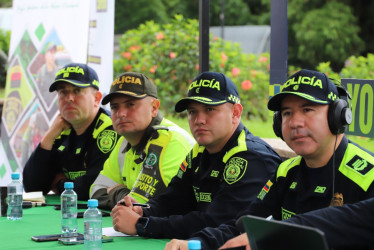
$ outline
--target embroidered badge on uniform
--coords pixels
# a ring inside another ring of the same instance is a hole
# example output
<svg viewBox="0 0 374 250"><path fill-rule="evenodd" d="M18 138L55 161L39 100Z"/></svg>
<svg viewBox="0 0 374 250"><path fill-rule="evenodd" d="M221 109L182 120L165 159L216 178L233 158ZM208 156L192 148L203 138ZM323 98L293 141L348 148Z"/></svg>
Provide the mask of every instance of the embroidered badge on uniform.
<svg viewBox="0 0 374 250"><path fill-rule="evenodd" d="M242 178L246 170L247 166L247 160L244 159L239 157L234 157L230 159L230 160L226 165L223 174L224 180L230 185L236 182Z"/></svg>
<svg viewBox="0 0 374 250"><path fill-rule="evenodd" d="M373 170L374 165L366 160L356 155L347 163L347 165L361 174L364 175L370 171L372 168Z"/></svg>
<svg viewBox="0 0 374 250"><path fill-rule="evenodd" d="M265 196L268 192L273 184L270 180L268 180L264 187L262 189L257 197L258 198L261 200L263 200Z"/></svg>
<svg viewBox="0 0 374 250"><path fill-rule="evenodd" d="M105 130L101 132L97 138L97 144L99 148L104 154L109 152L115 147L117 140L116 132L115 132L111 130Z"/></svg>
<svg viewBox="0 0 374 250"><path fill-rule="evenodd" d="M151 152L150 152L147 157L147 158L144 162L143 167L148 168L153 168L154 165L157 164L158 160L158 156L155 153Z"/></svg>

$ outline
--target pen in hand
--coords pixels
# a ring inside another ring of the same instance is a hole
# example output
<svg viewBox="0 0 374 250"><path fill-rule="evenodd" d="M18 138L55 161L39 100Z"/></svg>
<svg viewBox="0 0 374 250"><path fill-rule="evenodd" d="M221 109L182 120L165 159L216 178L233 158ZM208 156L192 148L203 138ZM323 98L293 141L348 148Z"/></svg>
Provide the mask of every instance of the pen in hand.
<svg viewBox="0 0 374 250"><path fill-rule="evenodd" d="M148 204L136 203L132 203L133 206L139 206L145 208L150 208L150 205ZM119 204L125 206L126 206L124 201L120 201Z"/></svg>

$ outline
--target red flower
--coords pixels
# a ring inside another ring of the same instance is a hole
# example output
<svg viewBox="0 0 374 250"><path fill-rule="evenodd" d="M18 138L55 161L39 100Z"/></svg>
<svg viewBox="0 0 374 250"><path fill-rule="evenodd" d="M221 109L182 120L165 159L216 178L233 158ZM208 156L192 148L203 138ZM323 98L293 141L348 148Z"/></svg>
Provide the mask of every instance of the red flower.
<svg viewBox="0 0 374 250"><path fill-rule="evenodd" d="M223 54L222 52L221 57L222 62L228 61L227 60L228 58L224 52Z"/></svg>
<svg viewBox="0 0 374 250"><path fill-rule="evenodd" d="M130 60L132 55L131 52L123 52L122 55L123 57Z"/></svg>
<svg viewBox="0 0 374 250"><path fill-rule="evenodd" d="M169 55L170 58L173 59L177 56L176 55L174 52L170 52Z"/></svg>
<svg viewBox="0 0 374 250"><path fill-rule="evenodd" d="M242 89L245 90L250 90L252 87L252 82L250 80L246 80L242 82L241 85Z"/></svg>
<svg viewBox="0 0 374 250"><path fill-rule="evenodd" d="M158 66L156 65L155 65L149 69L149 72L153 74L155 73Z"/></svg>
<svg viewBox="0 0 374 250"><path fill-rule="evenodd" d="M132 70L132 66L130 65L126 65L125 67L124 65L124 69L126 72L130 72Z"/></svg>
<svg viewBox="0 0 374 250"><path fill-rule="evenodd" d="M140 50L141 47L137 45L134 45L130 47L129 50L129 51L133 52L139 50Z"/></svg>
<svg viewBox="0 0 374 250"><path fill-rule="evenodd" d="M261 62L265 62L264 63L268 61L268 58L266 57L262 57L262 56L258 59L260 63Z"/></svg>
<svg viewBox="0 0 374 250"><path fill-rule="evenodd" d="M198 72L199 68L199 64L196 64L195 67L195 68Z"/></svg>
<svg viewBox="0 0 374 250"><path fill-rule="evenodd" d="M164 34L161 32L160 32L156 35L156 39L158 40L162 40L164 38Z"/></svg>
<svg viewBox="0 0 374 250"><path fill-rule="evenodd" d="M232 74L235 78L236 77L239 75L240 71L240 69L238 68L233 68L232 70Z"/></svg>

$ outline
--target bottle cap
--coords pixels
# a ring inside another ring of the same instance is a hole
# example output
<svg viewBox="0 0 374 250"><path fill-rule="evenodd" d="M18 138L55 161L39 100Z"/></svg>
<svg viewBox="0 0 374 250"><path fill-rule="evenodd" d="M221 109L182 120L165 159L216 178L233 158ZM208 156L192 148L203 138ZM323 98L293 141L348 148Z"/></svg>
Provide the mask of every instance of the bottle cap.
<svg viewBox="0 0 374 250"><path fill-rule="evenodd" d="M72 182L65 182L64 185L65 190L67 188L74 188L74 183Z"/></svg>
<svg viewBox="0 0 374 250"><path fill-rule="evenodd" d="M98 207L98 200L96 199L89 199L88 202L88 207Z"/></svg>
<svg viewBox="0 0 374 250"><path fill-rule="evenodd" d="M198 240L189 240L188 243L188 249L193 250L201 249L201 242Z"/></svg>
<svg viewBox="0 0 374 250"><path fill-rule="evenodd" d="M20 176L20 173L16 172L14 173L12 173L11 176L12 180L19 180Z"/></svg>

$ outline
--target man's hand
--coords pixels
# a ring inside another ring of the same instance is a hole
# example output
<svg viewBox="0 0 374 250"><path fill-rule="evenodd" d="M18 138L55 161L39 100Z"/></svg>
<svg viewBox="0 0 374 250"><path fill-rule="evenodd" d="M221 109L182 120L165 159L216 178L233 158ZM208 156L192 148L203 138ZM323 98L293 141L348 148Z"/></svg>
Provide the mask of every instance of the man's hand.
<svg viewBox="0 0 374 250"><path fill-rule="evenodd" d="M230 248L242 246L246 246L246 250L251 250L249 243L248 238L246 233L244 233L240 235L227 241L224 245L219 248L220 249Z"/></svg>
<svg viewBox="0 0 374 250"><path fill-rule="evenodd" d="M42 139L40 144L41 148L45 149L46 150L51 150L55 139L60 135L62 131L70 128L72 126L63 118L62 117L60 113L55 119L51 126L45 134Z"/></svg>
<svg viewBox="0 0 374 250"><path fill-rule="evenodd" d="M139 217L141 217L141 215L137 212L133 211L135 208L132 204L131 200L129 196L124 197L125 202L126 206L125 206L118 204L113 208L111 214L112 218L113 228L117 231L130 235L136 235L137 233L135 226L137 222ZM142 210L140 207L141 213L142 215Z"/></svg>
<svg viewBox="0 0 374 250"><path fill-rule="evenodd" d="M138 206L134 206L131 204L136 203L138 203L138 201L132 197L128 195L126 195L123 200L123 201L127 207L130 207L135 213L139 214L140 218L141 217L143 216L143 212L142 207Z"/></svg>
<svg viewBox="0 0 374 250"><path fill-rule="evenodd" d="M166 244L165 249L166 250L188 250L188 242L189 241L185 240L172 239L171 241Z"/></svg>

